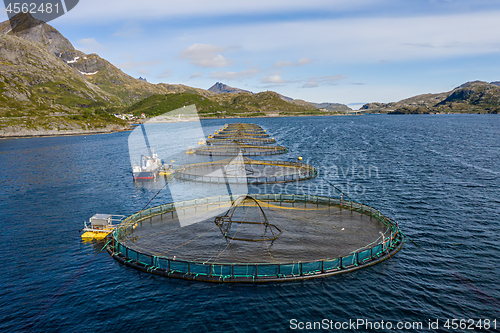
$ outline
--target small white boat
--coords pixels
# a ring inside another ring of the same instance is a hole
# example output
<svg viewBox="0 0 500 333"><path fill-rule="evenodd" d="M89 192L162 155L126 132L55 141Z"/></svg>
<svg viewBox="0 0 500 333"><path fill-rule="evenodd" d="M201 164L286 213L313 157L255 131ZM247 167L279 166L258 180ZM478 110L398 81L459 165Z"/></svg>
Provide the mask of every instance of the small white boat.
<svg viewBox="0 0 500 333"><path fill-rule="evenodd" d="M133 180L152 180L157 178L155 177L159 174L162 164L161 160L153 150L152 156L146 156L142 155L141 158L140 165L133 166Z"/></svg>

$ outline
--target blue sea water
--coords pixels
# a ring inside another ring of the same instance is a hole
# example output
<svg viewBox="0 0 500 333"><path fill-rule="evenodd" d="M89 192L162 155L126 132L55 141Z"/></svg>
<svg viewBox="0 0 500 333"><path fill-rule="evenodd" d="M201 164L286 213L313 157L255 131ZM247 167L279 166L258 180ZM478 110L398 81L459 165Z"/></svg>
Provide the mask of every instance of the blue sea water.
<svg viewBox="0 0 500 333"><path fill-rule="evenodd" d="M497 320L497 332L500 327L500 118L496 115L440 115L398 116L370 115L372 116L274 118L238 120L260 124L282 145L289 147L289 154L271 158L294 160L300 155L321 172L317 178L297 184L295 189L313 194L338 196L338 192L325 181L332 183L356 200L380 209L384 214L398 221L402 230L410 239L399 253L380 264L348 274L301 282L255 285L209 284L156 277L122 266L101 249L104 243L82 243L79 232L84 221L96 213L130 214L142 208L159 189L136 186L132 181L126 132L103 135L0 140L0 291L0 332L270 332L293 331L292 319L302 322L319 322L325 319L340 323L362 319L372 322L421 322L423 327L405 330L415 332L464 331L444 328L447 319ZM203 129L208 133L235 119L202 121ZM166 190L153 201L153 205L170 200ZM365 332L370 330L362 325L355 330L350 328L331 331ZM429 329L428 320L439 321L439 329ZM381 332L402 330L372 329Z"/></svg>

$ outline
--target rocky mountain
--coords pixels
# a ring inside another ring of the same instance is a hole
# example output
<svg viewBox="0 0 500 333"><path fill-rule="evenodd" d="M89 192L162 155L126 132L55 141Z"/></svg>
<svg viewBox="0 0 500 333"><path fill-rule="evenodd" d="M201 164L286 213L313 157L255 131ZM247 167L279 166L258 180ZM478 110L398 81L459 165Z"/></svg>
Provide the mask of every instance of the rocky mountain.
<svg viewBox="0 0 500 333"><path fill-rule="evenodd" d="M75 49L69 40L53 27L32 17L29 13L20 13L8 21L0 23L0 136L11 135L16 132L24 132L21 128L28 129L32 132L44 133L55 129L62 132L105 127L109 125L123 127L125 123L109 114L150 95L186 92L192 92L204 95L212 95L208 91L182 85L152 84L129 76L104 59L95 54L86 54Z"/></svg>
<svg viewBox="0 0 500 333"><path fill-rule="evenodd" d="M8 21L0 23L0 137L28 131L32 134L62 133L80 131L99 131L104 128L124 128L126 123L110 114L123 112L130 106L150 96L154 96L152 104L163 101L169 93L176 95L176 102L161 104L164 106L181 104L185 105L191 98L205 105L205 117L218 116L222 114L241 116L256 115L266 116L280 114L327 114L322 110L316 110L313 105L301 100L285 101L275 92L266 92L255 94L241 89L233 88L218 82L209 91L178 84L154 84L130 76L96 54L87 54L75 49L69 40L53 27L32 17L29 13L20 13Z"/></svg>
<svg viewBox="0 0 500 333"><path fill-rule="evenodd" d="M281 99L280 95L274 92L267 91L255 94L245 93L236 94L228 93L206 97L193 93L182 93L162 95L154 95L142 100L127 108L127 112L138 115L144 113L148 116L157 116L162 114L188 105L195 104L200 116L207 118L210 117L258 117L296 115L325 114L311 107L303 106L288 102Z"/></svg>
<svg viewBox="0 0 500 333"><path fill-rule="evenodd" d="M231 93L235 94L242 93L252 93L252 92L245 90L229 86L220 82L217 82L207 90L216 94Z"/></svg>
<svg viewBox="0 0 500 333"><path fill-rule="evenodd" d="M28 130L35 134L52 130L61 131L71 131L83 129L92 130L108 128L121 128L126 124L102 110L103 106L118 103L119 99L87 81L82 75L76 72L52 53L72 45L66 40L53 38L52 43L48 37L54 34L51 28L43 25L33 27L40 33L38 35L29 29L21 31L22 37L16 36L16 30L11 31L8 23L8 34L0 35L0 135L14 135L22 130ZM5 32L5 22L0 25L0 30ZM26 24L24 20L19 24Z"/></svg>
<svg viewBox="0 0 500 333"><path fill-rule="evenodd" d="M294 99L290 97L278 94L282 100L300 106L308 108L309 110L316 109L324 109L328 111L339 112L347 112L353 110L347 106L343 104L335 103L315 103L309 102L299 99ZM216 82L213 86L208 89L208 91L218 94L230 93L235 94L244 93L248 93L253 94L253 92L237 88L231 87L225 84L220 82Z"/></svg>
<svg viewBox="0 0 500 333"><path fill-rule="evenodd" d="M499 82L494 82L490 83L482 81L472 81L463 84L448 92L433 94L424 94L404 99L398 102L386 103L367 103L360 109L369 112L378 112L400 114L445 113L498 113L500 110L500 86Z"/></svg>
<svg viewBox="0 0 500 333"><path fill-rule="evenodd" d="M42 21L35 19L28 13L20 13L12 18L11 20L0 23L0 35L13 35L29 41L41 44L44 49L64 61L66 61L74 57L75 50L72 44L54 28Z"/></svg>
<svg viewBox="0 0 500 333"><path fill-rule="evenodd" d="M29 13L21 13L12 18L10 22L6 21L0 24L0 35L6 35L13 36L39 44L48 52L72 68L89 82L99 87L103 90L118 97L121 102L126 103L130 103L154 94L171 93L190 90L191 91L195 90L203 94L207 94L205 90L188 87L181 85L173 85L151 84L144 80L140 80L132 77L126 74L106 60L100 57L96 54L86 54L75 49L71 43L58 31L51 26L43 22L33 18Z"/></svg>
<svg viewBox="0 0 500 333"><path fill-rule="evenodd" d="M352 109L346 105L338 103L329 103L325 102L323 103L311 103L312 105L318 109L325 109L330 111L343 112L347 112L352 111Z"/></svg>

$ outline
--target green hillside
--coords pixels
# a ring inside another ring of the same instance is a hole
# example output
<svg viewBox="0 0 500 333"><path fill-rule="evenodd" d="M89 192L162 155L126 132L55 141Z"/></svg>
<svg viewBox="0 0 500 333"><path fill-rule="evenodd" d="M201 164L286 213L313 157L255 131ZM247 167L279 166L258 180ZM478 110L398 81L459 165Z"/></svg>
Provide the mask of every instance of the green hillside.
<svg viewBox="0 0 500 333"><path fill-rule="evenodd" d="M192 104L196 105L198 113L203 117L240 116L244 117L251 116L267 116L271 114L290 115L323 114L315 109L311 111L306 107L284 101L277 93L271 92L263 92L256 94L243 93L239 94L224 94L206 97L197 94L189 93L178 93L162 95L154 95L146 98L134 104L126 109L126 113L131 113L138 116L143 113L148 117L158 116L176 109Z"/></svg>
<svg viewBox="0 0 500 333"><path fill-rule="evenodd" d="M202 114L216 114L216 110L220 110L215 103L207 98L197 94L189 93L172 93L174 94L158 95L154 95L146 98L134 104L126 109L126 112L139 116L143 113L145 113L147 117L151 117L158 116L176 109L181 108L184 106L195 104L199 113Z"/></svg>
<svg viewBox="0 0 500 333"><path fill-rule="evenodd" d="M2 35L0 39L0 135L4 128L19 126L29 129L52 130L96 129L111 125L125 127L126 123L108 114L105 110L105 106L116 104L119 100L115 97L88 83L68 66L52 55L46 52L41 44L10 35Z"/></svg>
<svg viewBox="0 0 500 333"><path fill-rule="evenodd" d="M490 83L481 81L474 81L465 83L449 92L433 94L424 94L411 97L398 102L386 103L369 103L364 105L361 109L370 112L380 112L392 114L420 114L443 113L487 113L496 114L500 112L500 87L494 82Z"/></svg>

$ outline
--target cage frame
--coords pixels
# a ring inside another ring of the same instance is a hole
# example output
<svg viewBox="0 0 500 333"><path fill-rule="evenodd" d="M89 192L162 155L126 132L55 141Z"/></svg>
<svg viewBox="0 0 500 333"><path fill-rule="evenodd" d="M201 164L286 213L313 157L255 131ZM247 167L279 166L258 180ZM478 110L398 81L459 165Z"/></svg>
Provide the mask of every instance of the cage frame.
<svg viewBox="0 0 500 333"><path fill-rule="evenodd" d="M299 281L336 275L354 271L377 264L391 257L401 249L405 241L405 236L400 230L397 222L392 219L381 214L379 210L355 201L348 201L341 198L326 197L310 195L286 194L252 194L258 201L291 202L325 204L332 206L337 206L371 216L391 229L391 235L381 243L338 257L311 261L286 262L274 264L264 263L209 263L172 257L156 256L133 249L120 242L120 237L126 234L127 230L137 224L156 216L174 212L176 209L185 209L223 201L232 200L232 196L217 196L166 204L150 208L127 217L110 235L109 240L105 247L112 258L124 265L146 273L167 277L195 281L218 283L261 283ZM239 274L244 268L252 274Z"/></svg>

